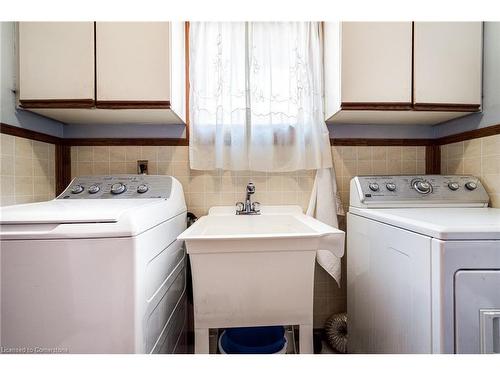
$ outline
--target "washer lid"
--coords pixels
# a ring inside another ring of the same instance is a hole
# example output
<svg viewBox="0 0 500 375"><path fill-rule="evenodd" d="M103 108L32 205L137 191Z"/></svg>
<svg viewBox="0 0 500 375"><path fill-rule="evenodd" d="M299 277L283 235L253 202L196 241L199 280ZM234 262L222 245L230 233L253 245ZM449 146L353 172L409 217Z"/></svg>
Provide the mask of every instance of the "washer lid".
<svg viewBox="0 0 500 375"><path fill-rule="evenodd" d="M80 200L67 200L55 199L51 201L10 206L2 207L0 211L0 224L56 224L79 223L107 223L118 222L120 218L126 211L164 201L163 199L137 199L115 200L92 200L88 199Z"/></svg>
<svg viewBox="0 0 500 375"><path fill-rule="evenodd" d="M445 240L496 240L500 239L500 209L490 208L416 208L394 209L362 209L354 207L349 208L350 213L361 216L398 227L435 238Z"/></svg>

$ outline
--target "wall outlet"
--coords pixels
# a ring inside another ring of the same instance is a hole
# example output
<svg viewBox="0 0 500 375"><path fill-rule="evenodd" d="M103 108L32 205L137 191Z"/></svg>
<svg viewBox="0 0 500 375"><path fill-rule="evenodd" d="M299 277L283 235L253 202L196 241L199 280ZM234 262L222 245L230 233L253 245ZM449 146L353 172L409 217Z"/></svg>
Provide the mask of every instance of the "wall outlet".
<svg viewBox="0 0 500 375"><path fill-rule="evenodd" d="M148 174L148 160L138 160L137 163L137 173L140 174Z"/></svg>

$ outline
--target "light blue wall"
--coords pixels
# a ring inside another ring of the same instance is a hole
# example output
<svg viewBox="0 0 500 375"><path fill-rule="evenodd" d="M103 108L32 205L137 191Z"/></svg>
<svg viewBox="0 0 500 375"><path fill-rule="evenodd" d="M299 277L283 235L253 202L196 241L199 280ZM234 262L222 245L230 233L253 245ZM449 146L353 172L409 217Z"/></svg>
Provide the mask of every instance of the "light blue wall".
<svg viewBox="0 0 500 375"><path fill-rule="evenodd" d="M185 125L171 125L135 124L103 124L105 125L92 124L80 125L73 124L64 126L64 137L67 138L182 138L184 137L183 133L185 129Z"/></svg>
<svg viewBox="0 0 500 375"><path fill-rule="evenodd" d="M483 85L483 104L482 113L474 114L434 126L434 137L438 138L449 135L500 124L500 22L485 22L484 25Z"/></svg>
<svg viewBox="0 0 500 375"><path fill-rule="evenodd" d="M433 138L433 127L429 125L383 125L341 124L330 124L328 126L331 138L366 138L389 139L402 139L406 138L410 139Z"/></svg>
<svg viewBox="0 0 500 375"><path fill-rule="evenodd" d="M0 117L0 121L7 124L60 137L63 137L63 124L46 118L27 111L16 109L16 95L15 91L17 78L16 75L16 57L17 53L15 43L15 22L0 22Z"/></svg>

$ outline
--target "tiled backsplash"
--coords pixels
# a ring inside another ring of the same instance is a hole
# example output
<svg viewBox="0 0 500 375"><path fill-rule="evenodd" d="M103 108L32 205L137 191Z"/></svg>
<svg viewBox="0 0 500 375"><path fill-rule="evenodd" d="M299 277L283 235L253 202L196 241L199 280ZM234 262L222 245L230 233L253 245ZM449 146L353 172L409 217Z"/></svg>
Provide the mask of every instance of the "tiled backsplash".
<svg viewBox="0 0 500 375"><path fill-rule="evenodd" d="M246 184L251 180L256 184L255 199L263 204L298 204L305 210L308 204L314 179L314 171L301 171L290 173L238 172L220 171L195 171L189 169L188 146L98 146L94 147L78 146L71 149L72 166L72 176L106 174L136 173L138 160L148 160L149 174L162 174L175 176L183 186L189 210L198 216L206 214L209 207L217 205L233 205L244 198ZM332 151L338 186L346 210L348 209L349 181L354 175L379 174L420 174L425 172L425 147L397 146L383 147L333 146ZM317 266L315 276L314 325L318 328L322 327L325 321L332 313L346 311L346 290L344 277L339 289L334 281L321 267ZM345 230L345 221L341 219L340 226ZM343 257L343 275L345 276L345 257Z"/></svg>
<svg viewBox="0 0 500 375"><path fill-rule="evenodd" d="M490 206L495 207L500 207L500 134L496 135L448 144L441 147L441 170L442 174L470 174L478 176L481 180L490 196Z"/></svg>
<svg viewBox="0 0 500 375"><path fill-rule="evenodd" d="M244 198L246 184L251 180L255 183L257 189L253 199L264 204L271 202L275 204L298 204L306 208L312 186L313 172L309 171L275 174L254 172L202 171L189 170L188 147L184 146L107 146L89 147L80 146L72 148L72 176L99 174L137 173L137 160L148 160L149 174L173 175L182 183L189 210L198 216L206 214L209 207L217 205L233 205Z"/></svg>
<svg viewBox="0 0 500 375"><path fill-rule="evenodd" d="M1 205L7 205L48 200L54 198L55 190L55 145L4 134L0 134L1 146L0 152L1 156L0 163L1 168L0 175L1 182L0 191L0 201Z"/></svg>
<svg viewBox="0 0 500 375"><path fill-rule="evenodd" d="M275 173L240 171L236 172L226 171L197 171L189 169L188 146L72 146L72 176L107 174L137 173L137 160L148 160L149 174L174 175L183 185L189 210L198 215L205 215L209 207L216 205L233 205L244 198L246 184L251 180L256 184L256 193L254 199L264 204L298 204L305 210L308 203L314 179L314 171L301 171L289 173ZM425 147L408 146L404 147L382 147L333 146L332 151L338 186L344 205L348 206L349 181L354 175L379 174L410 174L425 173Z"/></svg>

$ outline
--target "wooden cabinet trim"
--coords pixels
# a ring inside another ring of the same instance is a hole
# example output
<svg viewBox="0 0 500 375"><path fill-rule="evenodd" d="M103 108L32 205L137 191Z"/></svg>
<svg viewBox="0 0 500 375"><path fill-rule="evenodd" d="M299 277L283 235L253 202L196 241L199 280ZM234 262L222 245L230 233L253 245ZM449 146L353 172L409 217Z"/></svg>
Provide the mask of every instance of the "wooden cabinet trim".
<svg viewBox="0 0 500 375"><path fill-rule="evenodd" d="M10 125L5 123L0 123L0 133L22 138L29 139L42 142L53 144L57 144L61 142L62 138L39 132L31 130L17 126Z"/></svg>
<svg viewBox="0 0 500 375"><path fill-rule="evenodd" d="M23 108L93 108L96 102L92 99L48 99L40 100L20 100L20 106Z"/></svg>
<svg viewBox="0 0 500 375"><path fill-rule="evenodd" d="M391 111L412 110L413 108L412 103L402 102L341 102L341 110L368 110L387 111Z"/></svg>
<svg viewBox="0 0 500 375"><path fill-rule="evenodd" d="M417 111L431 111L454 112L480 112L480 104L464 104L442 103L414 103L413 107Z"/></svg>
<svg viewBox="0 0 500 375"><path fill-rule="evenodd" d="M71 147L60 143L55 145L55 193L56 197L64 191L64 190L69 184L71 180Z"/></svg>
<svg viewBox="0 0 500 375"><path fill-rule="evenodd" d="M433 144L426 146L425 153L425 174L441 174L441 151L439 145L433 143Z"/></svg>
<svg viewBox="0 0 500 375"><path fill-rule="evenodd" d="M362 110L381 111L400 111L404 110L427 111L452 112L480 112L480 104L464 104L442 103L414 103L380 102L342 102L341 106L341 110L357 110L364 111Z"/></svg>
<svg viewBox="0 0 500 375"><path fill-rule="evenodd" d="M116 101L106 100L104 101L96 101L96 108L105 109L171 109L170 101Z"/></svg>
<svg viewBox="0 0 500 375"><path fill-rule="evenodd" d="M482 128L472 130L460 133L442 137L434 140L435 144L442 145L459 142L473 139L486 137L495 135L500 134L500 124L496 124L498 125L494 125Z"/></svg>

